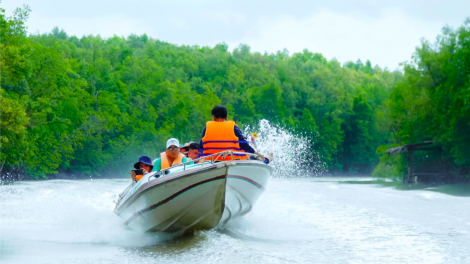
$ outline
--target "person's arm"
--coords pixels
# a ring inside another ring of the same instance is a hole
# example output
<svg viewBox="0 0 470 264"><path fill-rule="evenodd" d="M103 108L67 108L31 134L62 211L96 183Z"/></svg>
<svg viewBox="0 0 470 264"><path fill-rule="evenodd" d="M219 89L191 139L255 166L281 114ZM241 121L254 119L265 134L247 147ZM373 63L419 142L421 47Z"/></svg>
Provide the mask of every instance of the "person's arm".
<svg viewBox="0 0 470 264"><path fill-rule="evenodd" d="M255 153L255 150L247 143L239 143L240 148L246 152L249 153ZM234 126L235 137L236 135L240 141L246 141L245 137L242 134L238 126Z"/></svg>
<svg viewBox="0 0 470 264"><path fill-rule="evenodd" d="M255 152L255 150L247 143L239 143L240 147L246 152L251 153L258 154L265 164L269 164L272 159L273 159L273 155L272 153L268 156L270 157L265 157L259 153ZM238 126L235 126L234 129L235 134L239 139L239 141L246 141L246 140L242 134ZM250 159L252 158L251 156Z"/></svg>
<svg viewBox="0 0 470 264"><path fill-rule="evenodd" d="M199 149L200 147L199 151L201 152L199 156L199 158L202 154L203 150L203 143L202 138L204 138L206 131L206 127L204 127L202 131L202 134L201 139L199 145Z"/></svg>

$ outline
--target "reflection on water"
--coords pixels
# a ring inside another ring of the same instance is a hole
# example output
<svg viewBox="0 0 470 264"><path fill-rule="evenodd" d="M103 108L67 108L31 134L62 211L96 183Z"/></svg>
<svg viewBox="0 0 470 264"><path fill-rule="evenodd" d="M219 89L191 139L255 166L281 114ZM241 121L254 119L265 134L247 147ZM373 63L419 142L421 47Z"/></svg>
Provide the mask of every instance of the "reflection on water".
<svg viewBox="0 0 470 264"><path fill-rule="evenodd" d="M223 229L197 232L178 238L152 234L140 234L127 230L112 212L115 196L128 184L126 180L66 181L20 182L0 187L0 263L6 263L245 263L249 262L270 263L470 263L468 244L470 233L469 186L461 185L429 187L420 185L403 186L399 183L378 181L368 178L321 178L273 180L250 214L231 223Z"/></svg>
<svg viewBox="0 0 470 264"><path fill-rule="evenodd" d="M421 183L402 184L401 182L393 181L388 181L369 178L364 177L362 180L356 178L349 180L344 180L339 183L346 184L364 184L368 185L373 184L379 187L391 187L400 190L408 191L415 190L424 190L437 192L446 194L454 196L459 196L470 197L470 184L455 184L443 185L431 186L427 184ZM321 181L324 182L329 181L322 178L317 178L317 181Z"/></svg>

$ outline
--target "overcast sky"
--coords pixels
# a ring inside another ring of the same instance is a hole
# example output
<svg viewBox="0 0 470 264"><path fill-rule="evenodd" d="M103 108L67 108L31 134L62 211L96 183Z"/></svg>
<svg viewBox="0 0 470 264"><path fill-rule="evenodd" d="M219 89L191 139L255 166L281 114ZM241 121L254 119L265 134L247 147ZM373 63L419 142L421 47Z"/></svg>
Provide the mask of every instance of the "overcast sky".
<svg viewBox="0 0 470 264"><path fill-rule="evenodd" d="M272 1L238 0L234 1L200 0L186 1L174 0L168 1L146 0L115 0L111 1L89 0L74 1L68 0L2 0L1 5L8 15L17 7L27 4L33 9L27 24L30 33L41 33L50 32L55 25L64 30L70 35L82 36L91 34L106 37L145 33L150 37L177 44L209 46L225 41L231 50L241 43L249 45L253 51L274 53L285 48L292 54L306 48L311 51L321 53L330 60L335 57L341 62L360 59L363 61L370 60L372 64L391 69L397 68L400 62L410 60L412 54L423 38L433 41L445 25L456 28L462 25L466 17L470 16L470 0L383 0L379 1L359 0L331 0L327 1L307 0Z"/></svg>

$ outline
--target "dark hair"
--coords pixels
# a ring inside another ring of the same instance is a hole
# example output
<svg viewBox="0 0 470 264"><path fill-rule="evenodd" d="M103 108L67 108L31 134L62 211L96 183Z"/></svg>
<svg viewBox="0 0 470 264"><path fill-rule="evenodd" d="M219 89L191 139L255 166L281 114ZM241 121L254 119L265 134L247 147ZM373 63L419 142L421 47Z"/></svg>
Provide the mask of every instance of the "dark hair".
<svg viewBox="0 0 470 264"><path fill-rule="evenodd" d="M189 149L199 149L199 144L197 143L192 143L189 145Z"/></svg>
<svg viewBox="0 0 470 264"><path fill-rule="evenodd" d="M221 106L216 106L212 109L211 113L215 118L219 118L226 119L227 117L227 109L225 107Z"/></svg>

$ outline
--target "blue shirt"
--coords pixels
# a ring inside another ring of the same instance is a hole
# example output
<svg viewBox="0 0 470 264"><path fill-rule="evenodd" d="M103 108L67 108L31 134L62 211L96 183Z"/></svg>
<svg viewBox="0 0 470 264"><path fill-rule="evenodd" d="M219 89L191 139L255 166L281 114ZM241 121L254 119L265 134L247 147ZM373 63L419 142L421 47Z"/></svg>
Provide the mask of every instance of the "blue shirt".
<svg viewBox="0 0 470 264"><path fill-rule="evenodd" d="M247 143L239 143L240 148L246 152L249 153L255 153L255 150ZM239 140L240 141L246 141L245 137L242 134L239 128L235 124L234 129L235 136L237 136ZM203 144L202 139L205 135L206 131L206 127L205 126L202 132L202 136L201 138L200 145L199 143L200 148L203 148Z"/></svg>

